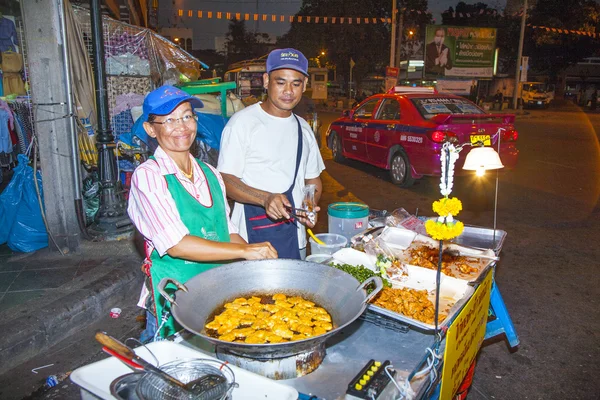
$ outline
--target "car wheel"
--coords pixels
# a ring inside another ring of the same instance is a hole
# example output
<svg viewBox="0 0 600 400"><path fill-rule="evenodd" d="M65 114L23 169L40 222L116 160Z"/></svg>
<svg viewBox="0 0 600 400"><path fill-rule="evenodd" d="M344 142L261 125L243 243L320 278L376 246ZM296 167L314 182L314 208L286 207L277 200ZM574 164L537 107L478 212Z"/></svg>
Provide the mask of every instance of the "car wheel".
<svg viewBox="0 0 600 400"><path fill-rule="evenodd" d="M398 150L393 156L391 160L390 167L390 176L393 183L401 187L408 187L412 186L415 180L412 176L411 171L410 163L407 154L402 150Z"/></svg>
<svg viewBox="0 0 600 400"><path fill-rule="evenodd" d="M333 133L331 140L331 145L333 157L334 161L338 162L342 162L346 159L345 158L342 153L342 144L340 139L337 133Z"/></svg>

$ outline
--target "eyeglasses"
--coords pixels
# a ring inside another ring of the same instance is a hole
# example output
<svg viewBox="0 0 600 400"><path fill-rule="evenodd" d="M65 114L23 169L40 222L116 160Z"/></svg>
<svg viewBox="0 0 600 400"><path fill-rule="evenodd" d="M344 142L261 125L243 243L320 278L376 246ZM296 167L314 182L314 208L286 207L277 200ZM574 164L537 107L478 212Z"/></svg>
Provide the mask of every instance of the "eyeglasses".
<svg viewBox="0 0 600 400"><path fill-rule="evenodd" d="M184 124L190 124L194 121L197 121L198 119L197 115L186 115L180 118L168 118L164 121L160 122L158 121L153 121L149 123L163 125L170 128L175 127L180 121Z"/></svg>

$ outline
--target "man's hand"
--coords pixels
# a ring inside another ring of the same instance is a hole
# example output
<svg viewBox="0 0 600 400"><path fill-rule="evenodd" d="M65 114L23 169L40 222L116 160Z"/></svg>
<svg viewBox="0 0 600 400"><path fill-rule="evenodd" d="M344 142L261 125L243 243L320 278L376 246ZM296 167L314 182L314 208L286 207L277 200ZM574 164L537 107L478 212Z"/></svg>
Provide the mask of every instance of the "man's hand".
<svg viewBox="0 0 600 400"><path fill-rule="evenodd" d="M435 58L435 63L436 67L438 65L440 65L440 57L436 57L438 58Z"/></svg>
<svg viewBox="0 0 600 400"><path fill-rule="evenodd" d="M443 50L441 55L440 56L440 64L441 66L445 66L447 64L448 60L448 48L447 48Z"/></svg>
<svg viewBox="0 0 600 400"><path fill-rule="evenodd" d="M245 246L244 253L244 258L247 260L272 259L278 258L278 254L274 247L268 242L264 242L260 243L249 244Z"/></svg>
<svg viewBox="0 0 600 400"><path fill-rule="evenodd" d="M267 198L264 203L264 207L267 215L274 220L287 219L291 218L285 207L292 207L292 206L289 200L285 195L281 194L271 193Z"/></svg>

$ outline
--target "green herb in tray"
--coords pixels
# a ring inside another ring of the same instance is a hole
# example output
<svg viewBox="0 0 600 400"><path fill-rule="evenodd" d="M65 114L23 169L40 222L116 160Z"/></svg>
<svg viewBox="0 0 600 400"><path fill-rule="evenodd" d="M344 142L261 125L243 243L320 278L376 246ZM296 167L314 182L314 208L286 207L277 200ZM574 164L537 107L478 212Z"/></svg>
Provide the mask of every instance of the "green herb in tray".
<svg viewBox="0 0 600 400"><path fill-rule="evenodd" d="M378 276L382 278L383 283L384 287L391 287L390 282L379 274L361 265L357 266L352 265L348 264L341 264L331 263L330 266L334 267L347 273L351 275L357 279L361 283L370 278L374 276ZM367 291L370 292L372 289Z"/></svg>

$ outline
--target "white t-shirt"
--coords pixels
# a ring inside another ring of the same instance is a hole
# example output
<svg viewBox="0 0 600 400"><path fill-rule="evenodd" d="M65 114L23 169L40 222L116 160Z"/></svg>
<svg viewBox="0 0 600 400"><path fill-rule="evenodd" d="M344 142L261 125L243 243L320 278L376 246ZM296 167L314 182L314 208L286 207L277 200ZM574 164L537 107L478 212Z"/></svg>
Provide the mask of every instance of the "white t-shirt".
<svg viewBox="0 0 600 400"><path fill-rule="evenodd" d="M230 174L239 178L248 186L273 193L282 193L289 189L294 175L298 140L296 118L292 115L286 118L272 116L261 108L259 102L233 114L223 131L217 169L222 173ZM303 118L298 117L302 131L303 150L295 185L292 195L296 207L300 207L303 199L304 180L317 178L325 168L315 137L310 127ZM232 222L237 225L241 236L248 240L243 205L236 202L231 218ZM298 224L299 249L306 247L306 234L303 224Z"/></svg>

